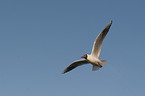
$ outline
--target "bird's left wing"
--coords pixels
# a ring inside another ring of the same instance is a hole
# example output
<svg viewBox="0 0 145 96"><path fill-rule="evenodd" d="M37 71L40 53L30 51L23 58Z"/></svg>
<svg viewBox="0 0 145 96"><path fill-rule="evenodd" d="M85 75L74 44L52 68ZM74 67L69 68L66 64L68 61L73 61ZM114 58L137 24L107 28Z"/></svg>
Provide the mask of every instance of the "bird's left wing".
<svg viewBox="0 0 145 96"><path fill-rule="evenodd" d="M89 63L87 60L83 59L81 60L79 60L75 61L66 68L62 73L63 74L77 67L78 66Z"/></svg>

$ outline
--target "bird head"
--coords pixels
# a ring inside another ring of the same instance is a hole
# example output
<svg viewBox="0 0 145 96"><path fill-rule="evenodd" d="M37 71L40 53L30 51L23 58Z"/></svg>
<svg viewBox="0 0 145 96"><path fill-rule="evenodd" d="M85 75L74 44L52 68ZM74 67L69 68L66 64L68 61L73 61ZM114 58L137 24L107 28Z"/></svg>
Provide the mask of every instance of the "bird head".
<svg viewBox="0 0 145 96"><path fill-rule="evenodd" d="M84 55L80 58L84 58L87 59L88 55L86 54Z"/></svg>

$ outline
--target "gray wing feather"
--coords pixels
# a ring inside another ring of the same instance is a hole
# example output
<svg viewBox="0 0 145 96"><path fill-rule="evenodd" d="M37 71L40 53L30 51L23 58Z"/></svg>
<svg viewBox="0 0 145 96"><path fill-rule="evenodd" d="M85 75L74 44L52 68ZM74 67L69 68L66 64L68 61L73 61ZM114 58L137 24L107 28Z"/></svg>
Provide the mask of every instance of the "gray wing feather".
<svg viewBox="0 0 145 96"><path fill-rule="evenodd" d="M95 41L93 46L91 55L92 55L98 58L100 54L101 49L103 41L109 30L112 23L112 20L103 30L98 36Z"/></svg>
<svg viewBox="0 0 145 96"><path fill-rule="evenodd" d="M89 63L87 60L78 60L74 62L67 67L62 73L63 74L69 71L70 71L78 66Z"/></svg>

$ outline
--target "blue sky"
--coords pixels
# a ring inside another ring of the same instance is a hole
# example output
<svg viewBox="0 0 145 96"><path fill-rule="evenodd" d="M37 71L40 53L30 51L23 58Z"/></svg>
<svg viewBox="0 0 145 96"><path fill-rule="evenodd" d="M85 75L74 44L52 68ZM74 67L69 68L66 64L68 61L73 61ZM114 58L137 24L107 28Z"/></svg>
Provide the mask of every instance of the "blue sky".
<svg viewBox="0 0 145 96"><path fill-rule="evenodd" d="M145 24L144 0L70 0L1 0L0 3L0 96L92 96L145 96L145 66L144 62L145 36L144 28ZM99 59L107 59L107 63L102 69L92 72L92 65L87 65L81 66L64 75L60 73L72 62L79 59L83 54L90 53L95 39L102 30L112 19L113 23L104 41Z"/></svg>

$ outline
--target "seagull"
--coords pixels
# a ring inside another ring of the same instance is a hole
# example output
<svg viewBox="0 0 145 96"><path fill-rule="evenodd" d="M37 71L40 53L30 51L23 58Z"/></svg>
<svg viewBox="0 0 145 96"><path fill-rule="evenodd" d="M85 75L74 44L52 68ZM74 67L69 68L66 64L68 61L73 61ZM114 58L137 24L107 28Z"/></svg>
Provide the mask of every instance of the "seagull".
<svg viewBox="0 0 145 96"><path fill-rule="evenodd" d="M93 65L92 67L92 71L98 70L99 69L103 67L107 60L100 60L98 59L100 54L102 43L103 45L103 41L109 30L111 26L112 22L112 21L103 29L102 33L101 31L100 33L94 42L91 54L90 55L88 54L83 55L81 58L85 58L80 60L75 61L66 68L62 73L63 74L70 71L75 68L81 65L88 64L89 64L89 63Z"/></svg>

